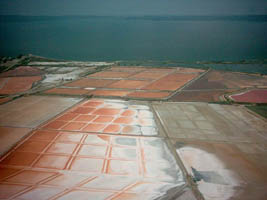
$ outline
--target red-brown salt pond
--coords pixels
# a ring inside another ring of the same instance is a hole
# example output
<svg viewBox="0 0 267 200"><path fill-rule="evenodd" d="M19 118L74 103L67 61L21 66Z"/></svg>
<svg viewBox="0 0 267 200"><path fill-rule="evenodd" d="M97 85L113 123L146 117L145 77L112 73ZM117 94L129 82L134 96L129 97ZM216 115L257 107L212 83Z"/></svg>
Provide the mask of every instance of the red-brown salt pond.
<svg viewBox="0 0 267 200"><path fill-rule="evenodd" d="M254 89L256 90L252 90L236 94L230 96L230 98L237 102L254 103L267 103L267 90L261 89Z"/></svg>
<svg viewBox="0 0 267 200"><path fill-rule="evenodd" d="M40 76L33 76L31 77L16 77L4 78L0 78L0 94L14 94L24 92L32 88L33 83L34 83L41 80L43 78Z"/></svg>

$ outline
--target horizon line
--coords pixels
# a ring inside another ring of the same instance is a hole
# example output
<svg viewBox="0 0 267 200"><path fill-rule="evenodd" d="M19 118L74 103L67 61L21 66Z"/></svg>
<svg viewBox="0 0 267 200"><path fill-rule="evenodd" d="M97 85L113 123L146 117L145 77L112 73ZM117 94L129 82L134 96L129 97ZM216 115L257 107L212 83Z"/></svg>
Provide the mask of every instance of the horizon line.
<svg viewBox="0 0 267 200"><path fill-rule="evenodd" d="M260 22L267 22L267 15L55 15L0 15L0 22L20 22L41 21L60 20L77 19L110 19L133 20L139 20L162 21L237 21Z"/></svg>
<svg viewBox="0 0 267 200"><path fill-rule="evenodd" d="M219 14L209 15L200 15L202 14L196 15L171 15L163 14L165 15L160 15L150 14L152 15L146 14L141 14L123 15L98 15L80 14L76 14L68 15L70 14L64 15L37 15L19 14L0 14L0 16L19 16L42 17L62 17L73 16L71 17L77 16L81 16L86 17L84 16L91 17L89 16L100 17L184 17L188 16L193 17L211 17L215 16L218 17L237 16L267 16L267 14L234 14L228 15L230 14L224 15Z"/></svg>

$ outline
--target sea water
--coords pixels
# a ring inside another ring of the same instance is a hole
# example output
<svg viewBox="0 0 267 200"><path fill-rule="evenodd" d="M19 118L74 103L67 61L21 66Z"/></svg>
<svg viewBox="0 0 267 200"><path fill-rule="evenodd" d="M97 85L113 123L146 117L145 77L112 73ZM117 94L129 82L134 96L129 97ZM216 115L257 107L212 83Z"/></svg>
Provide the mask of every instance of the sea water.
<svg viewBox="0 0 267 200"><path fill-rule="evenodd" d="M33 54L51 58L62 59L86 61L150 60L157 61L165 61L169 60L174 61L190 62L203 61L229 61L252 60L266 60L267 56L267 23L266 16L257 20L249 18L218 18L214 17L204 18L191 17L183 18L160 18L110 17L32 17L8 16L0 16L0 56L15 56L19 54Z"/></svg>

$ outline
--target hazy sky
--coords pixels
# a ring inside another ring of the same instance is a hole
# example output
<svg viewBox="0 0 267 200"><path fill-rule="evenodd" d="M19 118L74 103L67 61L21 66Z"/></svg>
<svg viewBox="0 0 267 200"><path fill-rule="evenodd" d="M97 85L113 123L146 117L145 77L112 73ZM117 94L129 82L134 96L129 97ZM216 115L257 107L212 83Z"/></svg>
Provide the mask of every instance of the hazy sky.
<svg viewBox="0 0 267 200"><path fill-rule="evenodd" d="M18 14L19 15L237 15L260 14L267 14L267 0L0 0L0 14L3 15L9 14L14 15Z"/></svg>

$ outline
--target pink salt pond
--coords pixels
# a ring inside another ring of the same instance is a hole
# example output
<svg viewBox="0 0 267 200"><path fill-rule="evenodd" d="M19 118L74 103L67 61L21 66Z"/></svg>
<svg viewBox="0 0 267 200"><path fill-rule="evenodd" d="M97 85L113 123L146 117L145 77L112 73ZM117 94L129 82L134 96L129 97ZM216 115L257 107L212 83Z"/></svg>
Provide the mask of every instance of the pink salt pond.
<svg viewBox="0 0 267 200"><path fill-rule="evenodd" d="M255 103L267 103L267 90L259 89L258 90L254 89L256 90L251 90L249 91L236 94L230 96L230 98L237 102Z"/></svg>

